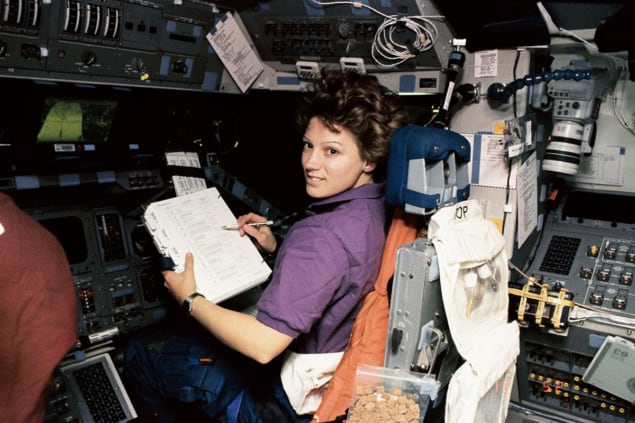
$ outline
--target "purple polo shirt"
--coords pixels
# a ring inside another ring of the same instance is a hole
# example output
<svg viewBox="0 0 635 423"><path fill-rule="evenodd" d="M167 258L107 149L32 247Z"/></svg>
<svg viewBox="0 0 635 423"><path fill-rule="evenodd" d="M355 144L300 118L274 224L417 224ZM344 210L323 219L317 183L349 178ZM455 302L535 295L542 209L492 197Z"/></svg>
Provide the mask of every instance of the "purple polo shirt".
<svg viewBox="0 0 635 423"><path fill-rule="evenodd" d="M380 265L385 241L385 219L384 184L366 184L315 203L310 207L329 209L303 219L292 226L280 248L274 267L272 279L258 302L258 320L280 332L296 338L292 348L297 353L322 353L343 351L347 344L354 320L360 308L362 299L374 286Z"/></svg>

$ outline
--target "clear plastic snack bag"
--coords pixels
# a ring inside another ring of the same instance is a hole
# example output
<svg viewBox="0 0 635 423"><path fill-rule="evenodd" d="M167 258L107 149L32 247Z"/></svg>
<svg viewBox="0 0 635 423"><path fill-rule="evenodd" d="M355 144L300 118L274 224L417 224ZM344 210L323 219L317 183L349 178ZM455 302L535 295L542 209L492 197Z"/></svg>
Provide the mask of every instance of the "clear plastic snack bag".
<svg viewBox="0 0 635 423"><path fill-rule="evenodd" d="M433 375L413 372L397 369L360 364L357 368L355 382L355 390L352 404L349 408L347 423L419 423L423 422L428 405L436 399L440 385Z"/></svg>

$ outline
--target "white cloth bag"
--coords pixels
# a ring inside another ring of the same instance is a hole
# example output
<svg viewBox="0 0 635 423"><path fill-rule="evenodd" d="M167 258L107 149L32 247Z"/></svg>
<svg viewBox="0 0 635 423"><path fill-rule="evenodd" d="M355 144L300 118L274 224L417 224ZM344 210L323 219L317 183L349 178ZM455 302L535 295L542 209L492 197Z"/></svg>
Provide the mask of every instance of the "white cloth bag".
<svg viewBox="0 0 635 423"><path fill-rule="evenodd" d="M469 200L440 209L431 218L428 234L434 245L438 256L442 296L451 335L459 353L466 361L453 376L449 383L446 406L446 423L480 422L479 416L488 416L488 423L504 423L511 390L509 375L515 375L515 360L519 353L519 330L516 322L507 323L508 309L508 295L507 284L509 273L504 238L494 224L485 218L482 208L477 200Z"/></svg>
<svg viewBox="0 0 635 423"><path fill-rule="evenodd" d="M322 400L324 390L332 377L335 370L342 358L343 352L313 354L304 354L288 352L283 364L280 375L283 387L292 406L299 415L314 413L318 408Z"/></svg>

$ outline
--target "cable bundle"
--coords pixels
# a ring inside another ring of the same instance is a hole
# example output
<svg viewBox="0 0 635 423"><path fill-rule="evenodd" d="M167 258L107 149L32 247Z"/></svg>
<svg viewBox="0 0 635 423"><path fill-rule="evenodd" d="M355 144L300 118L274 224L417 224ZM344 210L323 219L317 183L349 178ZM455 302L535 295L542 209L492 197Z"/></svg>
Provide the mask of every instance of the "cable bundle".
<svg viewBox="0 0 635 423"><path fill-rule="evenodd" d="M374 38L371 53L373 60L382 68L392 68L414 57L418 54L431 49L437 40L438 34L436 26L428 19L422 16L402 17L386 16L384 21L379 27ZM414 41L410 42L402 41L404 31L410 31L414 36Z"/></svg>
<svg viewBox="0 0 635 423"><path fill-rule="evenodd" d="M357 8L366 8L379 15L385 17L375 34L371 50L371 56L378 66L385 69L393 68L423 52L431 49L438 39L438 32L436 26L430 19L423 16L393 16L385 14L370 6L359 1L326 1L312 0L313 4L325 7L339 5L348 5ZM414 41L406 41L405 31L409 31L414 37Z"/></svg>

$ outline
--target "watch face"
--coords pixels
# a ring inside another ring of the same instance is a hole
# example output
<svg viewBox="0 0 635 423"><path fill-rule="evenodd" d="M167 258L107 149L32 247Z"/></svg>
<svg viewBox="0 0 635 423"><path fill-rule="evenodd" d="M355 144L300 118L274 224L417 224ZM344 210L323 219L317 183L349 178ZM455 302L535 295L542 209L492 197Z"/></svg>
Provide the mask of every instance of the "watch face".
<svg viewBox="0 0 635 423"><path fill-rule="evenodd" d="M189 314L191 311L191 306L192 300L191 296L189 297L187 297L183 302L182 307L185 312Z"/></svg>
<svg viewBox="0 0 635 423"><path fill-rule="evenodd" d="M203 294L198 293L194 293L187 297L183 302L182 307L184 311L188 314L190 314L192 310L192 303L195 298L200 296L204 298Z"/></svg>

